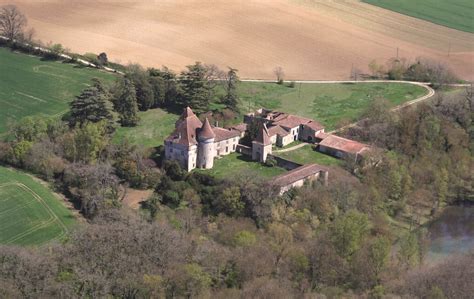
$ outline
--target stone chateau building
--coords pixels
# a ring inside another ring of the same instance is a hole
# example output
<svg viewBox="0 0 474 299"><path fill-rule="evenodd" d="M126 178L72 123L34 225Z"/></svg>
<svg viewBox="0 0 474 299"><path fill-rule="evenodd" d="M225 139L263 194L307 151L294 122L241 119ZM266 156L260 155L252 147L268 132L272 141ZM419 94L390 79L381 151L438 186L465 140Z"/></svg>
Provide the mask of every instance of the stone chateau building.
<svg viewBox="0 0 474 299"><path fill-rule="evenodd" d="M240 139L243 133L236 129L227 129L214 126L211 126L207 118L203 124L193 112L191 108L187 107L175 125L175 130L165 141L165 158L169 160L175 160L179 162L183 168L189 171L196 168L200 168L209 169L213 167L214 158L235 152Z"/></svg>
<svg viewBox="0 0 474 299"><path fill-rule="evenodd" d="M190 171L196 168L211 169L214 164L214 159L237 151L244 154L251 156L253 161L265 162L268 156L272 154L272 145L281 147L285 146L297 140L317 144L319 151L339 158L352 157L356 159L370 150L370 146L351 140L325 133L322 125L314 120L286 113L262 109L258 109L255 113L247 114L244 118L244 123L228 128L223 128L211 125L206 117L203 124L188 106L175 124L175 130L165 141L165 159L178 161L185 170ZM259 127L257 136L250 147L239 144L240 139L244 137L248 124L257 121Z"/></svg>

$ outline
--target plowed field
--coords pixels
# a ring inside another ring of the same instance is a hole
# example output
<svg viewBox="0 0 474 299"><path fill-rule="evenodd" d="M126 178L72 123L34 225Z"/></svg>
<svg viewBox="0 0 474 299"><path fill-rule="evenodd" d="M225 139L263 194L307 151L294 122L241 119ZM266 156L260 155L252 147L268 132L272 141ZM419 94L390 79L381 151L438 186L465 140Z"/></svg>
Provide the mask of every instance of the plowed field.
<svg viewBox="0 0 474 299"><path fill-rule="evenodd" d="M251 78L273 78L272 70L277 66L282 66L288 79L347 79L352 66L365 70L372 58L382 62L396 55L398 47L399 55L411 59L422 56L445 62L451 66L458 75L465 79L474 79L474 34L451 29L354 0L333 0L293 1L284 0L252 1L209 0L181 1L132 1L50 0L46 1L26 0L0 0L0 4L15 3L26 13L40 40L59 42L77 52L106 52L111 59L124 63L135 62L148 66L166 65L180 71L185 65L198 61L217 64L221 67L232 66L238 68L242 77Z"/></svg>

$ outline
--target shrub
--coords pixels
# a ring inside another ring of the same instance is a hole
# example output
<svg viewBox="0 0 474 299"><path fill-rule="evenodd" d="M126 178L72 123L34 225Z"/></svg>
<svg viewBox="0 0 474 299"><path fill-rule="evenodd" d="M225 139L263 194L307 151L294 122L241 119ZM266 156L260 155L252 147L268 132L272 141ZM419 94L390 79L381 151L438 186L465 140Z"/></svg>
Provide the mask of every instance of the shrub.
<svg viewBox="0 0 474 299"><path fill-rule="evenodd" d="M265 165L269 167L273 167L277 165L277 161L274 157L270 156L266 158Z"/></svg>

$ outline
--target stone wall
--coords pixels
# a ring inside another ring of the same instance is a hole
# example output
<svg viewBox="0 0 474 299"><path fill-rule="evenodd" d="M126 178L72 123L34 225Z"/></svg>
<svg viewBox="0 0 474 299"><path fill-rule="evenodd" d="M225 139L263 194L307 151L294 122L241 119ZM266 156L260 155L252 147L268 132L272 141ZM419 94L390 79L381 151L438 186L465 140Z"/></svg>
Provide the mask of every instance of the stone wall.
<svg viewBox="0 0 474 299"><path fill-rule="evenodd" d="M236 152L239 153L244 154L242 155L252 156L252 149L251 147L240 144L238 144L236 148Z"/></svg>
<svg viewBox="0 0 474 299"><path fill-rule="evenodd" d="M278 157L273 155L269 155L269 157L271 157L276 160L277 164L277 166L285 169L289 171L297 168L303 165L280 157Z"/></svg>

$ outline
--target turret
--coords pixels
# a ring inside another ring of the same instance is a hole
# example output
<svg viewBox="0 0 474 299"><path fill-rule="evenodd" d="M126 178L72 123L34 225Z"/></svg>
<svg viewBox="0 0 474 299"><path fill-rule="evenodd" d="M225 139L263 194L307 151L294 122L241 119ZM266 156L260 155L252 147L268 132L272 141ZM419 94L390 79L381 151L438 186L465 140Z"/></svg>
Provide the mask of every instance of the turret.
<svg viewBox="0 0 474 299"><path fill-rule="evenodd" d="M265 162L267 158L268 154L272 154L272 145L270 137L265 123L261 123L256 139L252 141L252 159L261 162Z"/></svg>
<svg viewBox="0 0 474 299"><path fill-rule="evenodd" d="M215 144L214 146L215 139L215 135L210 124L208 119L206 118L204 123L202 127L198 133L198 167L208 169L212 168L215 154Z"/></svg>

